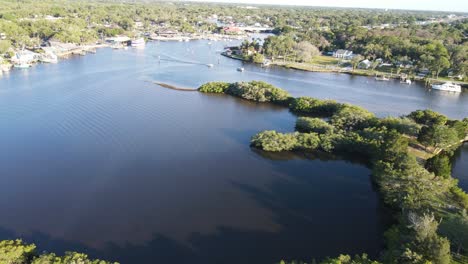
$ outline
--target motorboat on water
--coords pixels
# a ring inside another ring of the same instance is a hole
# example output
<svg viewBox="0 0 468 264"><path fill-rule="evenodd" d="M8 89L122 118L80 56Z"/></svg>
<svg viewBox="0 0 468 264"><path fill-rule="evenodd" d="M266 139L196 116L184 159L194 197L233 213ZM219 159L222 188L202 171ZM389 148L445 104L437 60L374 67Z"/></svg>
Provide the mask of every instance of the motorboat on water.
<svg viewBox="0 0 468 264"><path fill-rule="evenodd" d="M18 63L20 64L15 64L14 66L15 68L24 69L30 68L32 65L28 63Z"/></svg>
<svg viewBox="0 0 468 264"><path fill-rule="evenodd" d="M214 64L207 64L207 67L212 68L214 67Z"/></svg>
<svg viewBox="0 0 468 264"><path fill-rule="evenodd" d="M272 63L268 60L264 60L263 64L262 62L262 67L269 67L271 64Z"/></svg>
<svg viewBox="0 0 468 264"><path fill-rule="evenodd" d="M132 40L131 45L133 47L141 47L145 46L145 42L144 38L139 38L135 40Z"/></svg>
<svg viewBox="0 0 468 264"><path fill-rule="evenodd" d="M238 69L237 67L237 71L242 72L244 72L245 69L243 67L239 67Z"/></svg>
<svg viewBox="0 0 468 264"><path fill-rule="evenodd" d="M124 49L125 46L124 45L119 43L114 43L116 44L112 44L111 47L113 49Z"/></svg>
<svg viewBox="0 0 468 264"><path fill-rule="evenodd" d="M56 63L58 62L58 58L56 57L42 57L40 61L44 63Z"/></svg>
<svg viewBox="0 0 468 264"><path fill-rule="evenodd" d="M455 92L462 92L462 90L461 86L451 82L447 82L443 83L435 84L432 85L432 89L444 91Z"/></svg>
<svg viewBox="0 0 468 264"><path fill-rule="evenodd" d="M380 76L382 77L375 77L375 80L380 81L389 81L390 79L384 76Z"/></svg>
<svg viewBox="0 0 468 264"><path fill-rule="evenodd" d="M410 85L412 84L412 81L409 79L404 80L400 81L400 83Z"/></svg>

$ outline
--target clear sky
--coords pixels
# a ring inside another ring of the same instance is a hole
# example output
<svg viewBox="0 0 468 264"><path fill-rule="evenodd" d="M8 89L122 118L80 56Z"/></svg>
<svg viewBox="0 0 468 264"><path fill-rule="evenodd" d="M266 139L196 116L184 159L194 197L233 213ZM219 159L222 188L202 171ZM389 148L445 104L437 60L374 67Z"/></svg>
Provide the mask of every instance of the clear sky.
<svg viewBox="0 0 468 264"><path fill-rule="evenodd" d="M337 7L352 7L375 8L404 9L425 10L448 11L468 12L468 0L193 0L191 1L204 2L216 2L239 3L273 4L290 5L328 6Z"/></svg>

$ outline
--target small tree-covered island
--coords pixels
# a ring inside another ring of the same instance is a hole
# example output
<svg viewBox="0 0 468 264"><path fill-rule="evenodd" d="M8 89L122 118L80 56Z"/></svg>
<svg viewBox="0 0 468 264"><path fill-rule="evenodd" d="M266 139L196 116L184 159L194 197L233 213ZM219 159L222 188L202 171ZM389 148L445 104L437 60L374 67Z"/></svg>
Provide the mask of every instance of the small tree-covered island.
<svg viewBox="0 0 468 264"><path fill-rule="evenodd" d="M202 85L198 90L203 93L217 93L226 94L261 103L269 103L287 107L298 116L294 133L281 133L274 131L262 131L251 138L251 147L270 152L292 151L299 152L319 151L336 154L345 158L351 155L357 155L366 159L373 172L372 180L378 187L382 201L392 210L395 224L384 233L386 247L378 261L370 261L365 254L354 258L344 255L334 259L325 260L324 263L467 263L468 241L468 195L457 184L457 180L451 177L451 167L449 159L455 149L468 139L468 118L461 120L450 120L445 116L430 110L419 110L402 117L394 117L378 118L372 113L358 106L308 97L293 98L286 91L264 82L254 81L234 83L213 82ZM280 263L288 263L293 260L285 260Z"/></svg>

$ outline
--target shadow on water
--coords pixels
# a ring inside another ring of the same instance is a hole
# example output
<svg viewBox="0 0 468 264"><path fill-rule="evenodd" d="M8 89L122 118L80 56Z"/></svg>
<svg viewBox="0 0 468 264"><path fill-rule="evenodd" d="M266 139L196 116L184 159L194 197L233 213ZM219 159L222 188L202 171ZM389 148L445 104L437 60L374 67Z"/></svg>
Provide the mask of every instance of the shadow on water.
<svg viewBox="0 0 468 264"><path fill-rule="evenodd" d="M466 143L460 147L455 151L453 156L451 157L452 169L452 174L454 178L458 179L460 188L462 188L466 193L468 190L468 143Z"/></svg>
<svg viewBox="0 0 468 264"><path fill-rule="evenodd" d="M313 257L321 259L327 256L335 256L340 253L353 254L367 253L375 259L383 247L382 235L388 224L389 214L376 197L377 193L368 191L372 188L369 177L370 173L360 160L342 161L339 157L322 153L278 153L274 154L253 150L258 154L267 159L278 173L287 172L292 177L280 177L262 187L231 180L229 184L272 213L271 219L279 227L273 231L262 231L236 228L225 226L217 226L215 232L204 234L193 232L185 242L180 242L158 233L153 234L152 239L144 244L121 244L109 243L101 249L89 248L79 243L54 239L37 231L23 237L24 241L37 243L39 251L45 250L60 253L71 250L83 252L93 257L126 263L206 263L275 263L282 259L294 259L309 260ZM12 239L17 237L14 232L0 229L0 237ZM304 159L313 164L314 170L306 170L300 165ZM334 162L339 169L333 172L326 171L329 166L323 163ZM282 159L289 162L273 162Z"/></svg>

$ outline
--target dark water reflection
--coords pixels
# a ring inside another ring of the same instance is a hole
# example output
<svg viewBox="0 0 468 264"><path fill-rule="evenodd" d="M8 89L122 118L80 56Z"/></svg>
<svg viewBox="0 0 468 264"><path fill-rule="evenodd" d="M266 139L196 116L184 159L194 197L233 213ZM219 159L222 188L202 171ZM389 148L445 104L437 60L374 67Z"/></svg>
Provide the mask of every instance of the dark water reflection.
<svg viewBox="0 0 468 264"><path fill-rule="evenodd" d="M468 143L466 143L456 151L453 160L454 160L452 165L453 169L452 171L452 175L459 180L459 186L466 192L468 192Z"/></svg>
<svg viewBox="0 0 468 264"><path fill-rule="evenodd" d="M97 54L67 60L55 65L40 65L25 71L14 71L0 79L0 181L0 239L23 238L29 242L36 242L42 250L56 251L81 250L93 256L128 263L153 263L157 260L164 263L271 263L283 258L302 259L347 253L351 254L367 252L376 257L382 246L382 230L385 216L369 178L370 170L360 163L343 161L332 158L285 154L281 157L269 157L249 149L250 136L268 128L285 132L293 130L295 118L287 109L244 101L226 96L214 96L168 90L145 81L154 80L194 87L210 78L230 81L256 78L260 76L290 90L295 95L314 93L320 90L304 87L304 81L329 85L321 97L333 97L335 89L349 88L349 101L360 99L355 93L366 93L366 88L359 88L363 80L334 75L313 75L306 81L305 73L271 70L256 72L250 69L243 74L234 70L238 62L220 58L220 66L211 69L199 64L176 61L158 63L154 56L161 54L192 61L217 63L219 43L209 47L203 42L164 44L149 45L145 50L114 51L109 49L99 50ZM374 110L404 111L410 106L395 108L396 101L390 99L387 106L380 104ZM446 107L446 112L454 116L460 115L459 108ZM391 93L383 85L370 93ZM446 102L456 103L465 100L464 96ZM366 104L368 97L363 95L361 103Z"/></svg>

